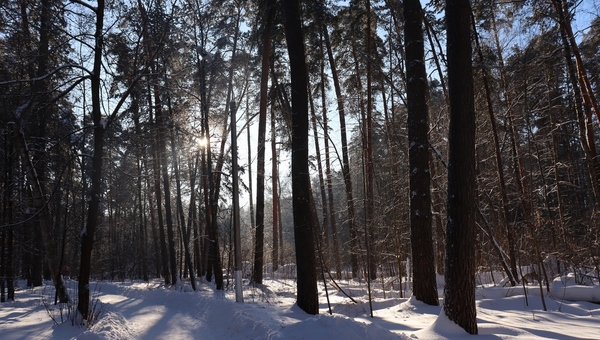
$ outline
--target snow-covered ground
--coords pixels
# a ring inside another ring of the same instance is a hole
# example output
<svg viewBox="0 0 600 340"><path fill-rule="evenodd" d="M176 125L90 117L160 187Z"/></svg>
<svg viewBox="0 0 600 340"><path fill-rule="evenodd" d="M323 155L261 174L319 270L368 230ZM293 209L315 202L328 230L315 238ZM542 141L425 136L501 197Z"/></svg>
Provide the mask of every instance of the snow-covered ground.
<svg viewBox="0 0 600 340"><path fill-rule="evenodd" d="M20 282L15 301L0 304L0 339L13 339L435 339L463 339L471 337L444 316L439 306L427 306L412 298L400 298L397 290L382 291L381 282L373 284L373 318L371 318L366 284L355 281L342 281L341 286L357 303L332 287L328 289L333 316L329 312L325 291L320 283L320 315L308 316L295 305L295 281L282 280L267 280L261 289L244 286L244 303L236 303L233 291L216 292L210 284L200 282L198 292L191 291L190 284L167 288L157 280L149 282L99 282L92 286L101 312L91 328L73 326L66 315L53 305L54 291L50 285L33 289L24 287L24 282ZM538 286L529 286L526 300L522 288L477 287L478 339L600 339L600 286L575 286L566 278L555 280L545 300L548 311L544 312ZM586 300L595 302L568 301L564 298ZM74 289L77 283L69 280L68 285Z"/></svg>

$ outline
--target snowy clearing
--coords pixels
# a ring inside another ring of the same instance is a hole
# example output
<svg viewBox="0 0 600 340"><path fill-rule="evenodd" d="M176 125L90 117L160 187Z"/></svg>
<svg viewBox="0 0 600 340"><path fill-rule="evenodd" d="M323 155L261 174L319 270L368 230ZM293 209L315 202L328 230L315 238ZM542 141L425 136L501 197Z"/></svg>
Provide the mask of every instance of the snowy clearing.
<svg viewBox="0 0 600 340"><path fill-rule="evenodd" d="M399 298L398 291L382 291L381 284L374 284L372 305L374 318L370 317L367 287L363 282L343 281L341 285L358 303L353 302L340 291L328 288L333 315L329 315L325 292L320 284L320 315L308 316L295 305L295 282L291 280L266 280L263 289L244 286L244 303L236 303L234 292L216 292L210 284L200 283L198 292L191 291L189 284L167 289L158 279L150 282L98 282L92 286L100 302L101 314L90 329L74 326L68 320L57 326L50 315L60 324L60 312L53 304L54 290L50 283L34 289L24 287L24 282L20 281L15 302L0 303L0 333L3 339L258 339L460 339L472 337L445 317L439 306L427 306L412 298ZM561 298L584 297L591 302L600 292L600 287L565 285L559 279L552 284L551 294L546 295L547 312L543 311L538 286L528 286L527 305L522 287L511 288L491 287L477 289L478 339L597 339L600 332L600 303L568 301ZM72 290L77 286L75 281L67 281Z"/></svg>

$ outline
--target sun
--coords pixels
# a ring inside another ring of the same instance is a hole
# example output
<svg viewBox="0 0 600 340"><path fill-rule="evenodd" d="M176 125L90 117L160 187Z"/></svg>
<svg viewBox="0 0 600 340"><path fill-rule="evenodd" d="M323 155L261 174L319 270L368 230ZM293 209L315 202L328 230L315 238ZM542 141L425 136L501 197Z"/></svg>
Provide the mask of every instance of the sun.
<svg viewBox="0 0 600 340"><path fill-rule="evenodd" d="M208 142L206 137L203 136L196 139L196 143L199 147L203 149L207 147Z"/></svg>

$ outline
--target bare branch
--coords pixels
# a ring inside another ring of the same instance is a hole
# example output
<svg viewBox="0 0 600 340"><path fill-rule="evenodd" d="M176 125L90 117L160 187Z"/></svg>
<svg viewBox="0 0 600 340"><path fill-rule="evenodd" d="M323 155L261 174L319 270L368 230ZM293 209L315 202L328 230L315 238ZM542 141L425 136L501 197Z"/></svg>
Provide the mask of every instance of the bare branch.
<svg viewBox="0 0 600 340"><path fill-rule="evenodd" d="M67 65L62 65L57 67L46 74L42 76L33 78L25 79L12 80L3 82L0 82L0 86L13 85L13 84L33 82L40 81L48 78L59 71L63 69L70 68L75 68L80 69L88 73L88 74L92 74L89 70L82 66L75 64L65 64Z"/></svg>

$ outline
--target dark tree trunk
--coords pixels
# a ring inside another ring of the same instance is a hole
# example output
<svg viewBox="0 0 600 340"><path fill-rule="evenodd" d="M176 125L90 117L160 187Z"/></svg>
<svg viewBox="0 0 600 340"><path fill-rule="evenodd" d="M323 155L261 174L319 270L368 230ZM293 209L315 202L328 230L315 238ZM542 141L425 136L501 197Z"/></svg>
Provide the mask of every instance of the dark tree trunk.
<svg viewBox="0 0 600 340"><path fill-rule="evenodd" d="M274 273L277 270L279 265L279 233L281 232L278 227L280 218L278 209L279 203L278 174L278 164L276 140L276 126L275 111L271 110L271 143L272 165L272 190L273 194L272 201L272 213L273 217L272 226L272 242L273 246L272 253L272 269Z"/></svg>
<svg viewBox="0 0 600 340"><path fill-rule="evenodd" d="M169 274L169 256L167 248L162 207L162 197L160 181L161 157L161 133L152 145L153 155L154 192L156 197L157 209L157 217L158 221L161 251L161 271L166 284L172 283ZM149 59L150 68L154 82L154 93L152 90L151 83L147 82L147 93L148 97L149 111L152 117L153 108L160 111L160 102L159 98L155 98L153 103L152 95L158 96L159 92L157 78L157 73L152 53L151 39L148 29L149 24L145 8L140 0L138 0L138 5L142 21L143 35L146 55ZM155 115L154 127L159 130L162 129L158 118L162 115L158 111Z"/></svg>
<svg viewBox="0 0 600 340"><path fill-rule="evenodd" d="M189 203L190 207L190 215L186 226L185 215L183 207L180 172L178 157L175 144L175 132L171 129L170 133L171 149L171 153L176 181L176 190L177 196L176 200L177 204L177 209L180 221L180 228L182 236L182 241L184 249L185 265L189 274L191 285L193 290L196 290L194 270L191 253L189 248L191 221L191 212L195 203L195 196L194 192L195 180L195 176L190 179L190 189L191 191Z"/></svg>
<svg viewBox="0 0 600 340"><path fill-rule="evenodd" d="M322 214L323 219L322 222L322 228L315 236L322 239L321 240L317 239L317 243L323 241L318 248L321 256L322 256L325 264L329 265L329 218L327 201L321 156L320 145L318 135L317 120L314 105L314 101L309 90L310 112L310 118L312 125L313 133L313 137L315 148L317 170L317 174L319 182L319 193L321 198ZM319 221L317 213L315 214L316 222ZM316 212L316 205L315 210Z"/></svg>
<svg viewBox="0 0 600 340"><path fill-rule="evenodd" d="M509 279L511 286L515 286L518 282L518 276L516 266L516 258L513 231L509 222L509 205L506 184L504 176L504 168L501 155L500 142L498 135L495 116L491 97L491 93L486 70L482 67L482 75L488 111L490 118L490 123L492 131L492 135L494 142L494 147L496 159L496 164L501 194L505 229L504 230L506 235L509 251L509 258L510 268L504 257L503 253L499 247L494 247L497 251L502 266ZM483 63L483 56L476 30L474 19L472 18L473 29L475 32L475 39L479 60Z"/></svg>
<svg viewBox="0 0 600 340"><path fill-rule="evenodd" d="M352 274L353 279L358 277L358 257L357 259L358 243L357 234L355 224L355 211L353 194L352 181L350 171L350 166L345 117L344 98L342 94L335 61L332 50L328 31L325 23L322 23L323 34L327 50L328 58L332 74L338 107L340 127L342 154L342 172L344 180L346 196L346 200L348 211L348 227L350 238L350 258Z"/></svg>
<svg viewBox="0 0 600 340"><path fill-rule="evenodd" d="M252 236L252 240L251 244L254 245L255 241L254 234L256 224L255 221L255 211L253 195L254 195L252 175L252 166L247 166L248 178L248 195L249 205L250 225L250 229ZM252 147L250 125L250 111L248 108L248 102L247 104L246 116L248 121L247 128L247 143L248 151L247 155L248 159L252 159ZM249 97L247 96L247 102Z"/></svg>
<svg viewBox="0 0 600 340"><path fill-rule="evenodd" d="M190 186L194 189L191 191L190 206L190 215L189 220L193 233L193 251L195 268L197 276L202 276L201 256L200 225L198 218L199 215L196 201L199 200L199 194L200 190L196 188L196 184L198 173L201 173L200 164L200 158L197 152L192 162L191 160L189 165L190 171ZM197 186L201 187L200 182Z"/></svg>
<svg viewBox="0 0 600 340"><path fill-rule="evenodd" d="M0 278L2 286L1 289L1 303L10 300L14 301L13 257L13 227L4 227L2 230L2 236L0 242L2 242L2 260L0 264L2 271ZM13 147L12 140L9 144L10 136L9 132L4 134L4 169L3 173L4 177L4 191L2 209L2 220L3 224L12 224L13 220L13 206L12 195L14 191L13 170ZM5 297L5 288L8 291Z"/></svg>
<svg viewBox="0 0 600 340"><path fill-rule="evenodd" d="M339 249L339 237L337 233L337 227L335 215L334 202L333 188L330 157L329 150L329 131L327 111L326 81L325 72L325 50L323 54L320 67L321 84L322 114L324 138L325 160L325 169L327 192L327 210L329 214L329 220L331 231L331 236L333 244L333 248L330 253L333 257L334 264L336 272L336 278L341 280L341 263ZM326 47L322 42L321 46Z"/></svg>
<svg viewBox="0 0 600 340"><path fill-rule="evenodd" d="M143 154L142 152L137 154L136 166L137 170L136 195L139 224L139 235L138 240L141 265L141 276L145 282L149 280L148 271L147 244L148 237L147 232L147 216L144 207L143 182L143 166L146 163L142 160ZM140 115L137 102L140 99L136 96L131 99L136 103L134 111L134 123L135 131L138 136L142 135L141 125L139 118Z"/></svg>
<svg viewBox="0 0 600 340"><path fill-rule="evenodd" d="M162 205L162 196L160 180L160 160L155 142L153 146L154 151L153 164L154 188L154 193L156 198L157 210L156 208L157 213L158 225L160 242L161 264L161 275L165 280L165 284L171 284L171 279L169 273L169 268L168 266L169 260L163 214Z"/></svg>
<svg viewBox="0 0 600 340"><path fill-rule="evenodd" d="M4 147L5 157L5 169L4 173L5 177L4 187L3 208L3 216L2 216L4 224L12 224L13 220L13 207L12 194L14 189L13 170L14 151L12 141L9 145L9 135L8 132L5 136L5 143ZM6 228L3 228L6 233L6 240L2 240L6 242L6 259L1 265L3 266L6 279L7 296L6 297L8 301L14 301L14 292L13 245L13 227Z"/></svg>
<svg viewBox="0 0 600 340"><path fill-rule="evenodd" d="M207 148L203 152L203 160L206 183L207 195L205 202L206 206L207 223L206 230L207 235L206 250L207 257L206 278L210 282L214 271L216 290L223 290L223 275L220 254L218 232L218 205L219 193L220 173L222 162L217 162L215 171L213 173L213 165L209 124L209 108L206 77L206 60L203 60L201 67L201 95L203 122L202 130L206 139Z"/></svg>
<svg viewBox="0 0 600 340"><path fill-rule="evenodd" d="M297 305L308 314L318 314L319 310L318 299L313 224L310 205L310 182L308 162L308 133L309 129L308 116L307 71L305 58L304 41L300 16L300 6L298 0L287 0L283 1L284 11L286 40L290 62L292 90L292 186L294 227L297 273Z"/></svg>
<svg viewBox="0 0 600 340"><path fill-rule="evenodd" d="M448 77L450 109L447 217L446 276L446 283L444 291L444 312L449 318L471 334L477 334L475 295L475 157L475 121L473 76L471 54L470 25L470 0L448 0L446 6Z"/></svg>
<svg viewBox="0 0 600 340"><path fill-rule="evenodd" d="M373 45L371 11L370 0L366 0L366 7L367 22L366 29L366 61L367 93L366 116L366 132L365 136L366 140L365 151L365 184L366 194L365 192L366 202L365 210L366 216L366 224L365 237L369 277L372 281L377 279L377 262L375 243L375 223L374 216L375 212L374 208L375 204L374 199L374 171L373 148L373 116L372 71L372 60L371 56L374 55Z"/></svg>
<svg viewBox="0 0 600 340"><path fill-rule="evenodd" d="M167 122L160 107L161 104L159 98L160 94L156 93L155 95L156 107L156 119L159 131L158 141L159 145L158 153L161 157L161 170L163 182L164 197L165 217L167 231L167 235L169 251L169 260L171 279L171 284L176 284L178 280L177 262L175 248L174 230L172 213L170 189L170 176L169 176L167 160L168 158L166 146L167 131Z"/></svg>
<svg viewBox="0 0 600 340"><path fill-rule="evenodd" d="M430 182L428 133L429 127L429 116L427 78L425 67L423 33L421 7L419 0L404 0L405 34L405 46L407 62L406 70L407 82L408 138L409 143L410 211L411 239L413 263L413 293L416 299L430 305L439 305L435 269L435 261L433 245Z"/></svg>
<svg viewBox="0 0 600 340"><path fill-rule="evenodd" d="M202 252L202 270L198 272L203 274L209 283L212 279L212 264L210 252L211 218L210 190L209 181L209 169L206 158L205 150L201 150L201 158L203 178L203 197L205 209L204 210L205 220L204 227L204 235L202 245L203 245Z"/></svg>
<svg viewBox="0 0 600 340"><path fill-rule="evenodd" d="M92 118L94 130L94 152L92 158L92 167L91 184L87 218L87 222L81 234L81 255L78 288L78 304L77 308L83 320L89 320L90 306L90 290L89 283L91 267L91 256L93 245L95 232L99 222L99 214L100 198L102 194L101 182L102 178L102 172L104 139L104 135L107 121L102 122L101 101L101 79L103 36L104 0L99 0L95 9L96 19L93 73L90 77L91 81L92 109Z"/></svg>
<svg viewBox="0 0 600 340"><path fill-rule="evenodd" d="M150 221L153 239L152 241L153 245L154 253L154 267L156 277L160 278L162 269L161 264L161 248L159 245L159 236L157 230L157 210L154 206L154 202L151 192L146 195L150 211ZM142 159L145 170L146 186L149 191L152 189L152 180L148 163L146 155ZM152 147L149 148L152 150Z"/></svg>
<svg viewBox="0 0 600 340"><path fill-rule="evenodd" d="M600 205L600 160L598 156L595 140L592 112L592 96L587 95L586 86L587 76L580 57L578 58L578 51L576 43L572 38L572 30L563 10L562 1L556 0L552 0L557 12L559 23L561 26L560 34L564 49L564 53L567 69L573 92L576 112L578 120L580 143L586 156L585 159L588 170L597 209ZM575 55L576 62L573 64L572 55ZM571 29L571 36L567 35Z"/></svg>
<svg viewBox="0 0 600 340"><path fill-rule="evenodd" d="M264 24L262 34L262 57L260 87L259 120L258 130L256 199L256 223L254 253L254 265L252 281L262 285L264 256L264 226L265 190L265 152L266 130L266 121L268 101L268 87L269 71L271 48L271 24L273 19L275 6L272 1L267 0L260 3L263 8L264 17L263 20Z"/></svg>
<svg viewBox="0 0 600 340"><path fill-rule="evenodd" d="M528 207L530 203L529 194L527 194L526 175L523 168L523 163L520 150L519 135L514 123L513 103L509 92L506 71L502 54L503 53L499 39L497 26L496 25L494 12L492 10L491 15L492 28L494 32L494 36L500 65L500 71L503 93L505 100L508 104L507 111L509 130L509 134L511 137L511 146L513 153L513 165L515 174L516 184L522 199L521 202L525 211L532 211ZM510 268L515 282L519 283L516 263L516 252L514 248L514 235L513 230L507 230L507 239L509 243ZM525 213L527 221L531 221L529 214ZM508 228L508 220L506 222Z"/></svg>

